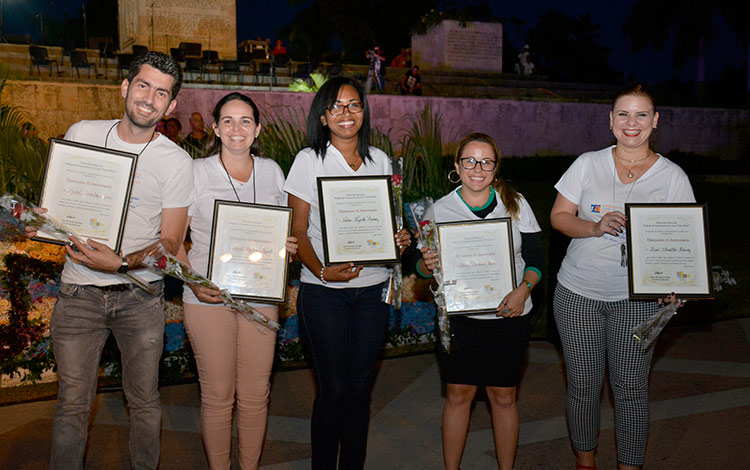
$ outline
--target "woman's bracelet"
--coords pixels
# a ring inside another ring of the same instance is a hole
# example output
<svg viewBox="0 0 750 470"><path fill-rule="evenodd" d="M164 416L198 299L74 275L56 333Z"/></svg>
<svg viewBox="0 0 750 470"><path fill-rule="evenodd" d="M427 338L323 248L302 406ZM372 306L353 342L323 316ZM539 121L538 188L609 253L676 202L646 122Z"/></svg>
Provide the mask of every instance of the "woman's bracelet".
<svg viewBox="0 0 750 470"><path fill-rule="evenodd" d="M532 287L531 283L529 281L525 281L525 279L523 282L528 289L529 291L529 295L531 295Z"/></svg>
<svg viewBox="0 0 750 470"><path fill-rule="evenodd" d="M325 279L323 275L325 268L325 266L323 266L320 271L319 277L321 281L324 285L328 283Z"/></svg>

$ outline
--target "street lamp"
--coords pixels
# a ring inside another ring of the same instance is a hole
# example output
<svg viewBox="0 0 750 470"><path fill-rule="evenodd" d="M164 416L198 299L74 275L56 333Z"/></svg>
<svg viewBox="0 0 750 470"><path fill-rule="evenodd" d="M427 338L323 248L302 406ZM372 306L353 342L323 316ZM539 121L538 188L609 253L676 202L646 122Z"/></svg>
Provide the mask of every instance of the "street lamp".
<svg viewBox="0 0 750 470"><path fill-rule="evenodd" d="M41 45L44 45L44 30L43 13L41 12L35 16L39 17L40 23L40 39Z"/></svg>

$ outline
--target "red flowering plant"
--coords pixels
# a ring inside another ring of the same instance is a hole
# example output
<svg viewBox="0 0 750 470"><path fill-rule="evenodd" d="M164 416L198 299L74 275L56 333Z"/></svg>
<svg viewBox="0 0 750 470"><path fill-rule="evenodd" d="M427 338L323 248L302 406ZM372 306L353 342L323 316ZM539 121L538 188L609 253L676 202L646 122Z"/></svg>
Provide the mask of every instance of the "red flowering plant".
<svg viewBox="0 0 750 470"><path fill-rule="evenodd" d="M197 285L221 291L224 305L236 311L248 319L256 322L272 331L277 332L280 330L280 324L240 300L234 299L228 291L220 287L164 249L164 247L159 243L156 248L146 255L143 261L143 265L155 269L159 269L165 274L179 279L188 284Z"/></svg>

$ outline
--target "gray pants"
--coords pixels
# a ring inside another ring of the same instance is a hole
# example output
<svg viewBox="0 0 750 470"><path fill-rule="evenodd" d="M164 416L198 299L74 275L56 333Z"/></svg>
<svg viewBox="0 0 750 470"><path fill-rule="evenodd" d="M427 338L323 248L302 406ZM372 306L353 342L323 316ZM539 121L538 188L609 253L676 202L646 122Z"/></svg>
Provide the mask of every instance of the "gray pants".
<svg viewBox="0 0 750 470"><path fill-rule="evenodd" d="M123 388L127 399L131 422L129 442L132 469L154 469L158 466L161 411L158 388L159 362L163 348L164 316L163 282L152 284L154 288L153 296L137 287L119 292L108 292L92 286L84 286L62 283L51 321L51 334L55 359L58 370L58 401L52 436L51 469L82 469L86 445L89 415L97 388L98 367L103 347L111 331L121 352Z"/></svg>

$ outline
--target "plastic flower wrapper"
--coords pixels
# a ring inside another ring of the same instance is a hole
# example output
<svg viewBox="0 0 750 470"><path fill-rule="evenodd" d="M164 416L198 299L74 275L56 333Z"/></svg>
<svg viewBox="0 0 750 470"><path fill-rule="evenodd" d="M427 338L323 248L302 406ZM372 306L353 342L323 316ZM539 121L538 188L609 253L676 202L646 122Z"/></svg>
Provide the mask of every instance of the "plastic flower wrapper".
<svg viewBox="0 0 750 470"><path fill-rule="evenodd" d="M417 229L418 239L418 248L427 247L431 250L439 251L439 244L437 236L437 229L433 220L426 219L425 216L432 205L432 199L428 197L409 204L409 211L414 225ZM430 287L437 307L437 318L438 322L440 346L446 353L450 353L450 324L447 312L445 308L444 287L444 282L440 270L436 269L433 273L433 277L437 283L437 288Z"/></svg>
<svg viewBox="0 0 750 470"><path fill-rule="evenodd" d="M665 306L652 316L635 327L632 331L634 338L639 341L644 350L651 346L651 345L669 321L676 313L677 309L686 302L677 300L675 303ZM723 283L733 287L737 282L728 271L719 266L712 266L712 279L714 291L717 292L723 290Z"/></svg>
<svg viewBox="0 0 750 470"><path fill-rule="evenodd" d="M256 322L272 331L277 332L280 330L280 325L257 310L243 302L233 298L227 290L223 289L165 250L160 242L151 252L146 255L142 265L161 270L165 274L181 280L188 284L197 285L221 291L224 305L238 312L248 319Z"/></svg>
<svg viewBox="0 0 750 470"><path fill-rule="evenodd" d="M63 223L55 219L46 213L38 213L33 210L38 207L15 195L5 194L0 199L0 208L9 213L13 217L23 223L24 225L33 227L39 231L43 231L51 237L63 243L73 246L71 241L69 240L71 236L77 236L74 231L65 226Z"/></svg>
<svg viewBox="0 0 750 470"><path fill-rule="evenodd" d="M33 209L40 209L35 205L18 196L9 194L5 194L0 199L0 208L25 225L35 228L38 231L42 231L48 236L74 248L74 244L70 241L70 237L75 237L83 242L84 238L80 236L74 231L58 220L46 213L38 213ZM124 276L137 285L150 293L154 292L149 283L133 273L125 273Z"/></svg>
<svg viewBox="0 0 750 470"><path fill-rule="evenodd" d="M633 336L639 343L642 349L646 350L651 347L661 332L674 315L676 315L677 309L685 302L677 299L673 303L665 305L653 315L633 328L631 332Z"/></svg>
<svg viewBox="0 0 750 470"><path fill-rule="evenodd" d="M391 176L391 183L392 205L394 212L394 217L397 231L404 227L402 189L402 175L401 173L402 163L401 159L392 160L393 172ZM384 290L383 300L388 303L395 309L401 309L402 293L402 286L403 280L401 263L395 263L390 269L390 277L391 281Z"/></svg>

